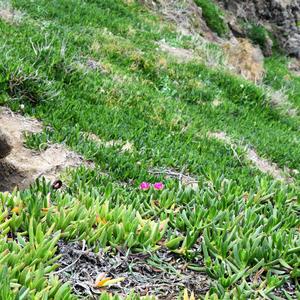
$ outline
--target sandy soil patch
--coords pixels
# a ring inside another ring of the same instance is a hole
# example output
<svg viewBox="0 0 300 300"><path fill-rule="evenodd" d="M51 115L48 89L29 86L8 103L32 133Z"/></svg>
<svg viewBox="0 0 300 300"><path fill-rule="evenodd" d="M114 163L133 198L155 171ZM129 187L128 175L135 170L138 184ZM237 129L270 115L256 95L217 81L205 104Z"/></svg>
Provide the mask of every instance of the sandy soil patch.
<svg viewBox="0 0 300 300"><path fill-rule="evenodd" d="M15 187L24 188L29 186L35 179L43 176L48 180L52 181L58 178L60 173L67 168L78 167L82 165L91 166L93 165L89 162L85 161L81 156L67 149L62 145L58 144L50 145L45 151L39 152L29 149L24 146L24 133L37 133L42 131L43 127L41 123L34 119L17 114L6 108L0 108L0 128L2 135L6 136L11 147L10 153L4 158L0 160L0 167L1 171L0 180L0 191L11 190Z"/></svg>

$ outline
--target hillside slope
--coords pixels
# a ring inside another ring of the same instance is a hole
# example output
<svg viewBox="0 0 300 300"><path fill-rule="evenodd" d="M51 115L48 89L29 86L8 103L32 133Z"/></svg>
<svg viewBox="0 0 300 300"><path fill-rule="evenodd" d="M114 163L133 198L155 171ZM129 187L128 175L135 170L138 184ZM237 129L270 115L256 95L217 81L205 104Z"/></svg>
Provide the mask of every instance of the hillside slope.
<svg viewBox="0 0 300 300"><path fill-rule="evenodd" d="M290 299L300 297L300 234L299 229L300 137L299 133L300 81L297 71L297 61L275 51L272 56L257 62L262 69L249 81L244 69L252 68L255 61L253 56L260 49L246 39L236 39L227 27L225 13L212 2L205 8L201 1L173 1L144 1L122 0L35 0L1 1L0 8L0 106L0 121L5 113L27 124L33 117L39 120L39 130L20 129L16 134L25 145L19 147L28 155L22 163L30 168L37 157L43 157L51 166L57 180L54 184L42 178L46 173L41 172L31 178L31 186L20 190L1 184L0 201L0 299L142 299ZM71 167L60 172L64 163L56 164L56 157L44 156L56 143L81 155ZM3 174L18 175L18 186L30 172L16 163L13 148L11 153L0 161ZM225 24L220 28L206 18L215 15ZM0 123L0 130L10 137L7 127ZM248 63L241 59L249 52ZM197 26L190 20L196 16Z"/></svg>

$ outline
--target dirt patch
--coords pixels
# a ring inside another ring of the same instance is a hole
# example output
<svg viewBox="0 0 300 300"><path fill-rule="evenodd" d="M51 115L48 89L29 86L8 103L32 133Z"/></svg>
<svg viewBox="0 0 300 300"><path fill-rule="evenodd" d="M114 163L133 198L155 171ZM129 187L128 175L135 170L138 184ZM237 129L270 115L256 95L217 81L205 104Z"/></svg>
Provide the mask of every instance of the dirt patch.
<svg viewBox="0 0 300 300"><path fill-rule="evenodd" d="M269 161L260 157L254 149L248 149L247 152L247 158L261 171L265 173L271 174L274 178L278 179L278 180L291 182L292 178L287 176L284 171L279 168L276 164Z"/></svg>
<svg viewBox="0 0 300 300"><path fill-rule="evenodd" d="M5 161L0 160L0 192L3 191L9 191L14 189L14 187L25 180L26 180L26 174L24 174L13 165Z"/></svg>
<svg viewBox="0 0 300 300"><path fill-rule="evenodd" d="M85 161L77 154L68 150L64 146L56 144L49 146L47 150L40 152L34 151L29 149L24 146L24 133L36 133L41 132L43 128L41 123L37 120L13 113L12 111L6 108L0 108L0 128L2 133L9 138L9 142L11 147L11 153L0 161L0 168L2 176L1 181L0 191L12 190L15 187L24 188L30 185L36 178L44 176L48 180L55 180L59 175L59 173L69 167L78 167L81 165L92 166L92 164Z"/></svg>
<svg viewBox="0 0 300 300"><path fill-rule="evenodd" d="M59 262L61 266L55 273L59 275L60 279L64 282L70 282L76 294L82 296L89 296L89 299L98 299L97 294L101 294L104 290L93 287L95 280L100 273L105 273L107 277L116 278L125 277L124 281L106 289L110 292L125 296L129 294L132 290L141 295L154 295L161 299L177 299L179 292L185 288L194 291L196 298L204 294L209 290L210 281L206 275L199 272L193 271L187 268L188 264L183 258L172 253L166 249L161 249L152 254L144 253L126 253L120 250L115 253L105 252L101 249L97 254L76 242L68 244L59 241L59 254L63 254ZM202 265L202 261L194 261L200 266Z"/></svg>
<svg viewBox="0 0 300 300"><path fill-rule="evenodd" d="M20 11L14 9L11 5L9 1L5 1L5 0L4 1L0 3L0 19L4 20L5 22L12 23L18 23L22 19L23 15Z"/></svg>
<svg viewBox="0 0 300 300"><path fill-rule="evenodd" d="M246 159L248 160L257 168L262 172L270 175L276 179L280 181L286 182L289 183L293 182L293 178L287 174L291 174L292 170L287 169L284 171L277 166L278 165L266 159L260 157L254 149L247 147L245 150ZM214 138L223 142L226 144L230 145L232 148L236 148L237 144L233 142L231 138L224 132L215 132L213 133L209 133L208 136Z"/></svg>

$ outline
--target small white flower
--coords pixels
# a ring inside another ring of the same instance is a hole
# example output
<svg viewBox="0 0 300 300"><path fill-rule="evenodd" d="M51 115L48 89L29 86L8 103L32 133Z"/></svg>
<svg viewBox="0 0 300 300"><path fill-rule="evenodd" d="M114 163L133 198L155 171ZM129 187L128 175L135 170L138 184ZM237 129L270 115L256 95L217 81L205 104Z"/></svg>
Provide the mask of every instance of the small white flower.
<svg viewBox="0 0 300 300"><path fill-rule="evenodd" d="M20 104L20 109L22 110L26 109L25 108L24 104Z"/></svg>

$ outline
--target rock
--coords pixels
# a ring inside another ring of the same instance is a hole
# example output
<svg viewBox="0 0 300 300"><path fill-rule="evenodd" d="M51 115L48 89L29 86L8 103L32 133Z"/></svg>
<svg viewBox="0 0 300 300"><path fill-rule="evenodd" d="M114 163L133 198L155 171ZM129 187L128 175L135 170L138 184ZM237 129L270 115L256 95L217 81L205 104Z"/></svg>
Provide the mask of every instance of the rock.
<svg viewBox="0 0 300 300"><path fill-rule="evenodd" d="M285 50L287 54L300 58L300 4L300 0L251 0L247 1L241 0L219 0L218 2L227 10L238 18L244 21L249 22L263 24L270 28L277 40L280 46ZM270 55L271 42L267 40L268 44L265 50L267 55Z"/></svg>
<svg viewBox="0 0 300 300"><path fill-rule="evenodd" d="M300 59L300 33L293 33L295 34L291 34L290 39L289 37L286 44L286 48L288 49L288 54L289 54Z"/></svg>
<svg viewBox="0 0 300 300"><path fill-rule="evenodd" d="M9 155L12 149L12 145L11 147L8 137L4 134L3 134L0 129L0 159L2 159Z"/></svg>

